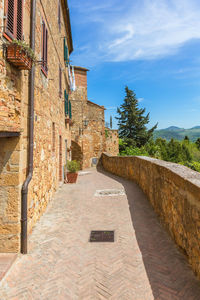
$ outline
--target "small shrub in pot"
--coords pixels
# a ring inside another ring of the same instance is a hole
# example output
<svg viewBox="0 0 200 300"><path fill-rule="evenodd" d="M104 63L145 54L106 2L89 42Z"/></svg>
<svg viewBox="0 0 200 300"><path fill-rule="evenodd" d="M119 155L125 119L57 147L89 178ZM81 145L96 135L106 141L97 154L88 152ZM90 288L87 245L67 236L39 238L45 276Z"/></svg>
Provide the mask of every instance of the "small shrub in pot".
<svg viewBox="0 0 200 300"><path fill-rule="evenodd" d="M67 180L64 181L68 183L76 183L78 174L77 172L80 168L80 165L78 161L74 160L72 161L68 161L67 164L67 175L66 173Z"/></svg>

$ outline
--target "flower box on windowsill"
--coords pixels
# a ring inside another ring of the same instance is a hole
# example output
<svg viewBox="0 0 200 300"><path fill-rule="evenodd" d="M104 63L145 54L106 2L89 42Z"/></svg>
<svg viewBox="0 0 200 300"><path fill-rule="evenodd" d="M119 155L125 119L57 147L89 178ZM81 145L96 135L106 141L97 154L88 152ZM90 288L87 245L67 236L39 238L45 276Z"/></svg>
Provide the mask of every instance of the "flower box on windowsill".
<svg viewBox="0 0 200 300"><path fill-rule="evenodd" d="M73 123L72 118L71 120L69 116L65 116L65 120L66 124L69 124L70 126L74 124Z"/></svg>
<svg viewBox="0 0 200 300"><path fill-rule="evenodd" d="M32 59L27 53L23 48L22 46L13 44L12 43L6 46L6 55L7 61L8 61L16 67L21 70L30 70L32 67L33 60Z"/></svg>

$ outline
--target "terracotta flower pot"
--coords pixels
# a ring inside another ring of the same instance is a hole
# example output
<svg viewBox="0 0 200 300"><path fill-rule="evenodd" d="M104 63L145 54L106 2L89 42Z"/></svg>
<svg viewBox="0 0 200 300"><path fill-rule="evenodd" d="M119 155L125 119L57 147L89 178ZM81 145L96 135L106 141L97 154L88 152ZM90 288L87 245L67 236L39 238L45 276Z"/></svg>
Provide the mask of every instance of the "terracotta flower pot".
<svg viewBox="0 0 200 300"><path fill-rule="evenodd" d="M78 173L75 173L67 172L67 183L76 183L78 175Z"/></svg>
<svg viewBox="0 0 200 300"><path fill-rule="evenodd" d="M32 60L23 49L19 46L10 44L10 45L7 46L6 56L8 61L14 65L16 67L21 70L30 70L32 67Z"/></svg>

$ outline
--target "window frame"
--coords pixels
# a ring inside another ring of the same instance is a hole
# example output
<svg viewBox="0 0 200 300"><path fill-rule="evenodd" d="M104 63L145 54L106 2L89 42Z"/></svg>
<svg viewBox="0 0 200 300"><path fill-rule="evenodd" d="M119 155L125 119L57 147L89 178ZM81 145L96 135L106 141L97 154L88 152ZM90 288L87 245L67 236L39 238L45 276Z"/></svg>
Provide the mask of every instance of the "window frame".
<svg viewBox="0 0 200 300"><path fill-rule="evenodd" d="M62 1L58 0L58 24L59 32L61 32L61 2Z"/></svg>
<svg viewBox="0 0 200 300"><path fill-rule="evenodd" d="M42 36L41 51L42 55L41 60L41 70L46 77L48 76L48 30L45 22L43 18L42 21Z"/></svg>
<svg viewBox="0 0 200 300"><path fill-rule="evenodd" d="M12 14L13 20L13 33L7 28L8 18L8 13L9 1L12 1L10 0L5 0L4 11L4 16L6 17L4 20L4 30L3 35L7 40L12 41L13 39L22 40L23 40L23 20L24 4L24 0L16 0L12 0L14 1L13 16ZM21 15L19 19L19 13L18 6L20 3L20 1L21 1ZM18 32L19 28L21 32L20 36L17 35L19 34Z"/></svg>
<svg viewBox="0 0 200 300"><path fill-rule="evenodd" d="M64 37L63 44L64 59L65 66L68 66L69 62L69 55L67 41L66 37Z"/></svg>
<svg viewBox="0 0 200 300"><path fill-rule="evenodd" d="M59 96L61 99L62 95L62 68L60 64L59 66Z"/></svg>

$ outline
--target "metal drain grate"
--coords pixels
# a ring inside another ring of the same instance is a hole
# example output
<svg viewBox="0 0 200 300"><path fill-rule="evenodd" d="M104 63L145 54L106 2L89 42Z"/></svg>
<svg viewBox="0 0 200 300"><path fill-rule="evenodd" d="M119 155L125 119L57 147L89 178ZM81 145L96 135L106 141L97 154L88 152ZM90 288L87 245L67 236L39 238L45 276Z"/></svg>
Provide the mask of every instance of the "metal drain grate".
<svg viewBox="0 0 200 300"><path fill-rule="evenodd" d="M90 238L90 242L114 242L114 231L108 231L104 230L106 231L91 231Z"/></svg>
<svg viewBox="0 0 200 300"><path fill-rule="evenodd" d="M96 196L121 196L125 195L125 191L122 189L107 189L103 190L96 190L95 195Z"/></svg>

